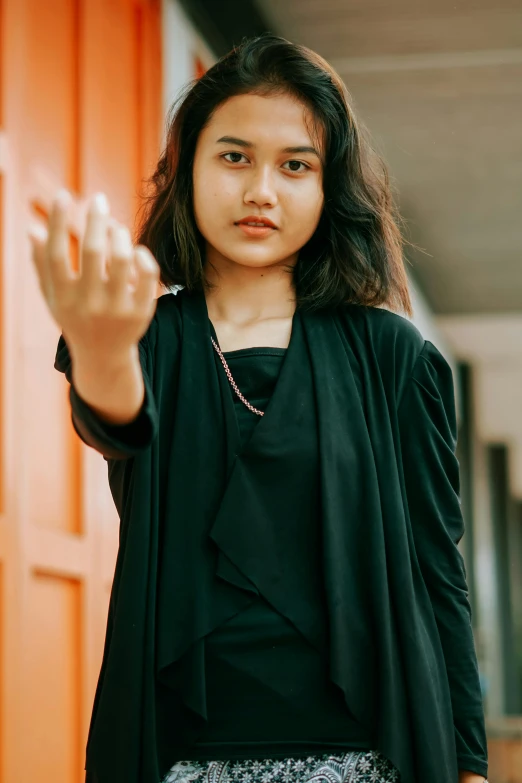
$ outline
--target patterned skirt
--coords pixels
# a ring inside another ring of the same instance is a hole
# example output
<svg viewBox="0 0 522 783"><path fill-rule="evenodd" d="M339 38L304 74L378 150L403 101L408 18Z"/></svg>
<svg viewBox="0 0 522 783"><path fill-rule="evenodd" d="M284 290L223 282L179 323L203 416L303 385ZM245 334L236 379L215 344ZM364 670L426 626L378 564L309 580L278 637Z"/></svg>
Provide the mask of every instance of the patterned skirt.
<svg viewBox="0 0 522 783"><path fill-rule="evenodd" d="M179 761L175 763L161 783L353 783L400 783L400 774L394 765L378 751L351 751L343 753L310 755L306 758L251 759L237 760Z"/></svg>

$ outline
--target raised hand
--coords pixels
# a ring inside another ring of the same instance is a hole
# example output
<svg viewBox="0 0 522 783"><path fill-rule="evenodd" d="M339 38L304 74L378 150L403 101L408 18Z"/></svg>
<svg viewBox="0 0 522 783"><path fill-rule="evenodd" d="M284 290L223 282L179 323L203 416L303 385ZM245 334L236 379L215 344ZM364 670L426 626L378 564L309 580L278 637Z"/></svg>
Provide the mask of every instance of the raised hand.
<svg viewBox="0 0 522 783"><path fill-rule="evenodd" d="M80 272L73 271L69 251L68 210L72 197L64 190L58 192L53 203L47 230L36 223L28 227L32 246L32 258L38 277L40 288L53 318L63 333L68 344L84 353L115 355L128 353L130 347L137 344L146 331L154 315L156 302L155 298L159 277L159 267L152 253L143 246L133 246L128 229L110 217L109 204L103 193L96 194L89 204L85 233L80 244Z"/></svg>

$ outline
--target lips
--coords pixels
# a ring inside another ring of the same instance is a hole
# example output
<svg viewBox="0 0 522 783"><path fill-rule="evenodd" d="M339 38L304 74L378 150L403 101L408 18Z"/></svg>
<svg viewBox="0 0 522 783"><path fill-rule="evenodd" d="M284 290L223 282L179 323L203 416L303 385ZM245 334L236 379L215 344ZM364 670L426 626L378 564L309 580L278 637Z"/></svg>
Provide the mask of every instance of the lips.
<svg viewBox="0 0 522 783"><path fill-rule="evenodd" d="M253 226L264 227L269 227L277 230L277 226L269 219L265 217L259 216L248 216L238 221L237 225L253 224Z"/></svg>

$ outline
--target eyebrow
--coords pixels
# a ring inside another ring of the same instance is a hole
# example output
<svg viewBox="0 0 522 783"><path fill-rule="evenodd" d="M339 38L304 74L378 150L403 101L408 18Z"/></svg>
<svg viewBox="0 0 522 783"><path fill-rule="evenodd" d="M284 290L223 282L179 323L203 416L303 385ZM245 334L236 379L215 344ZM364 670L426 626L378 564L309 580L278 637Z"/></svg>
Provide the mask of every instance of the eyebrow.
<svg viewBox="0 0 522 783"><path fill-rule="evenodd" d="M223 136L217 140L217 143L231 144L245 148L255 148L256 145L251 142L234 137L228 136ZM291 147L287 147L281 150L284 153L310 153L316 155L320 160L320 156L317 150L311 146L295 146Z"/></svg>

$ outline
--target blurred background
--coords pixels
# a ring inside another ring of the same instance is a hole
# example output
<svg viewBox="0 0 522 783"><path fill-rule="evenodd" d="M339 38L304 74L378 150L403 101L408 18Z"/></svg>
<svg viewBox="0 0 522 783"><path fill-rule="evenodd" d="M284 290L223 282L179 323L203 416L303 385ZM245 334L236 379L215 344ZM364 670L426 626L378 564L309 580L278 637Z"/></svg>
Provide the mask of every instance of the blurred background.
<svg viewBox="0 0 522 783"><path fill-rule="evenodd" d="M163 142L165 114L181 88L244 37L269 30L315 49L332 63L346 83L357 112L389 166L410 241L420 249L406 249L417 325L453 366L458 406L462 504L467 531L460 545L466 565L487 722L491 783L522 783L522 0L182 0L0 0L0 780L4 783L80 783L84 778L84 753L93 697L101 661L109 596L118 540L118 520L107 482L107 464L98 453L82 445L71 426L66 380L52 368L59 333L47 312L32 267L25 228L32 217L45 218L56 190L65 185L75 197L70 242L75 259L87 198L100 189L108 195L114 217L133 228L142 179L151 174Z"/></svg>

